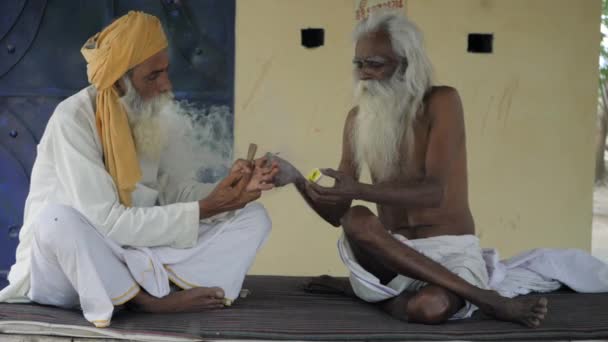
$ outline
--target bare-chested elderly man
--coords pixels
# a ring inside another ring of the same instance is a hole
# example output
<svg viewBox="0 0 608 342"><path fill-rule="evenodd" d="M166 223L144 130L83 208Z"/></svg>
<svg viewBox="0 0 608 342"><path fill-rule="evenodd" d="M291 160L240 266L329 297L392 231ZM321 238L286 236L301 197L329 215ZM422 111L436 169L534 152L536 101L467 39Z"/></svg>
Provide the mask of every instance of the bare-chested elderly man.
<svg viewBox="0 0 608 342"><path fill-rule="evenodd" d="M359 24L355 31L356 48L354 60L356 87L355 91L356 107L348 114L344 128L342 156L338 170L324 169L324 174L335 179L334 187L324 187L308 181L297 172L287 172L289 166L284 160L275 184L280 186L293 182L302 195L320 216L334 226L342 225L344 234L338 244L341 257L350 271L350 286L328 277L318 278L311 284L341 288L366 301L378 303L387 312L400 319L434 325L452 318L468 318L477 307L498 319L517 322L532 327L538 326L547 312L547 300L543 298L507 299L488 289L488 277L468 201L467 164L463 110L458 93L454 88L431 86L431 66L423 48L421 35L416 27L404 17L397 14L376 12ZM350 206L354 199L377 204L378 217L364 206ZM372 185L359 182L360 170L366 165L371 172Z"/></svg>
<svg viewBox="0 0 608 342"><path fill-rule="evenodd" d="M238 296L245 276L258 250L267 238L271 225L264 208L256 203L248 204L260 197L261 191L270 189L276 167L240 160L236 162L225 179L212 186L173 178L163 156L167 141L160 114L173 104L168 74L169 62L165 35L158 18L139 12L130 12L87 41L82 49L91 85L60 103L51 118L39 145L17 251L17 260L9 274L10 285L0 292L0 301L29 301L63 307L81 307L86 319L98 327L108 327L115 306L126 303L132 308L149 312L171 312L196 311L223 307ZM176 292L170 283L184 290Z"/></svg>

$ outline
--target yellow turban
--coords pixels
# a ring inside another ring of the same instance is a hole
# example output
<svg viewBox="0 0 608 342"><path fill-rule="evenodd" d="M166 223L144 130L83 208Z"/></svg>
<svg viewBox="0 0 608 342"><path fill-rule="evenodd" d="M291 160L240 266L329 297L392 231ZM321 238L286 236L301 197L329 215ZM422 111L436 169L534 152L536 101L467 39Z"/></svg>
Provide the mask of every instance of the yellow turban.
<svg viewBox="0 0 608 342"><path fill-rule="evenodd" d="M105 166L115 182L121 203L126 206L132 206L131 195L141 177L141 172L137 155L126 112L120 102L120 97L114 85L126 72L167 47L167 40L159 20L154 16L140 12L131 11L88 40L80 51L83 55L87 62L88 81L97 88L96 107L96 124L103 148Z"/></svg>

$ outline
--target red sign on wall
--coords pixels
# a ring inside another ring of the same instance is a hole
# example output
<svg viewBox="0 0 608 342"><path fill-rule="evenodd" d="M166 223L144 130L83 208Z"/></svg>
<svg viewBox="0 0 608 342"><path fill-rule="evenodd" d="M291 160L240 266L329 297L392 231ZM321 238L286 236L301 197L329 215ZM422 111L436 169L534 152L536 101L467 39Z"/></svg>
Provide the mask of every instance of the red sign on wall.
<svg viewBox="0 0 608 342"><path fill-rule="evenodd" d="M355 16L356 20L360 20L364 19L373 11L379 9L387 9L402 10L405 6L405 0L355 0Z"/></svg>

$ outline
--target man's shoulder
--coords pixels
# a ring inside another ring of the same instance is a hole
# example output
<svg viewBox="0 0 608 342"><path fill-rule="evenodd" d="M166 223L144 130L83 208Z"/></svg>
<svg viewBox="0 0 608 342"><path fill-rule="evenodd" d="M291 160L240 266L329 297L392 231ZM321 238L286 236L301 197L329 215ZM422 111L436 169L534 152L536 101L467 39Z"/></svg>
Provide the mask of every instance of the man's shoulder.
<svg viewBox="0 0 608 342"><path fill-rule="evenodd" d="M345 131L350 132L350 130L351 130L358 112L358 106L354 106L348 113L345 122L344 127Z"/></svg>
<svg viewBox="0 0 608 342"><path fill-rule="evenodd" d="M426 117L432 121L439 116L443 116L449 113L456 113L462 115L462 105L459 93L455 88L448 86L433 86L427 93L424 100Z"/></svg>
<svg viewBox="0 0 608 342"><path fill-rule="evenodd" d="M355 117L357 116L359 108L360 107L356 106L352 108L351 108L347 115L346 121L348 122L354 120Z"/></svg>
<svg viewBox="0 0 608 342"><path fill-rule="evenodd" d="M60 102L57 106L51 118L55 123L62 123L68 121L74 121L82 123L94 121L94 102L95 98L94 94L95 90L91 87L87 87Z"/></svg>
<svg viewBox="0 0 608 342"><path fill-rule="evenodd" d="M447 129L451 132L462 132L464 135L464 113L461 101L458 92L455 88L446 86L433 87L427 94L425 105L425 118L427 125L433 129L436 127L442 127L440 135L448 134Z"/></svg>
<svg viewBox="0 0 608 342"><path fill-rule="evenodd" d="M443 85L441 86L434 86L429 89L425 96L424 102L429 105L439 102L459 100L460 96L456 88L449 86Z"/></svg>

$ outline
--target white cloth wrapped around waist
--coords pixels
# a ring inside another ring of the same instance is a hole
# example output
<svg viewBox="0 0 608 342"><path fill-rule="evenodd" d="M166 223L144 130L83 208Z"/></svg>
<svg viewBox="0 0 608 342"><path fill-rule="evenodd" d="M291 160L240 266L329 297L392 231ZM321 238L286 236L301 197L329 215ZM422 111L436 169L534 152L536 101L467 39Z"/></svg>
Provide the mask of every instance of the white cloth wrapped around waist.
<svg viewBox="0 0 608 342"><path fill-rule="evenodd" d="M488 276L478 238L472 235L454 236L441 236L423 239L409 240L398 234L392 234L396 239L429 258L440 264L466 281L480 288L487 288ZM358 263L346 238L342 236L338 243L339 253L344 263L350 270L350 282L354 292L360 298L369 302L378 302L395 297L405 291L416 291L425 286L425 282L407 277L403 275L398 275L384 286L376 276L366 270ZM467 318L476 310L475 306L467 302L464 308L455 314L453 318Z"/></svg>
<svg viewBox="0 0 608 342"><path fill-rule="evenodd" d="M565 285L577 292L586 293L608 292L608 265L585 251L574 249L555 249L541 248L527 251L509 259L501 261L497 250L488 248L481 250L478 238L472 235L456 236L441 236L424 239L409 240L395 233L394 237L420 253L428 257L477 287L494 290L503 296L510 298L535 292L541 293L554 291ZM350 271L350 281L354 291L360 298L369 302L376 302L392 298L405 291L417 291L427 283L399 275L386 285L381 284L379 279L359 265L346 239L343 235L338 242L339 254ZM465 317L457 314L454 318Z"/></svg>

